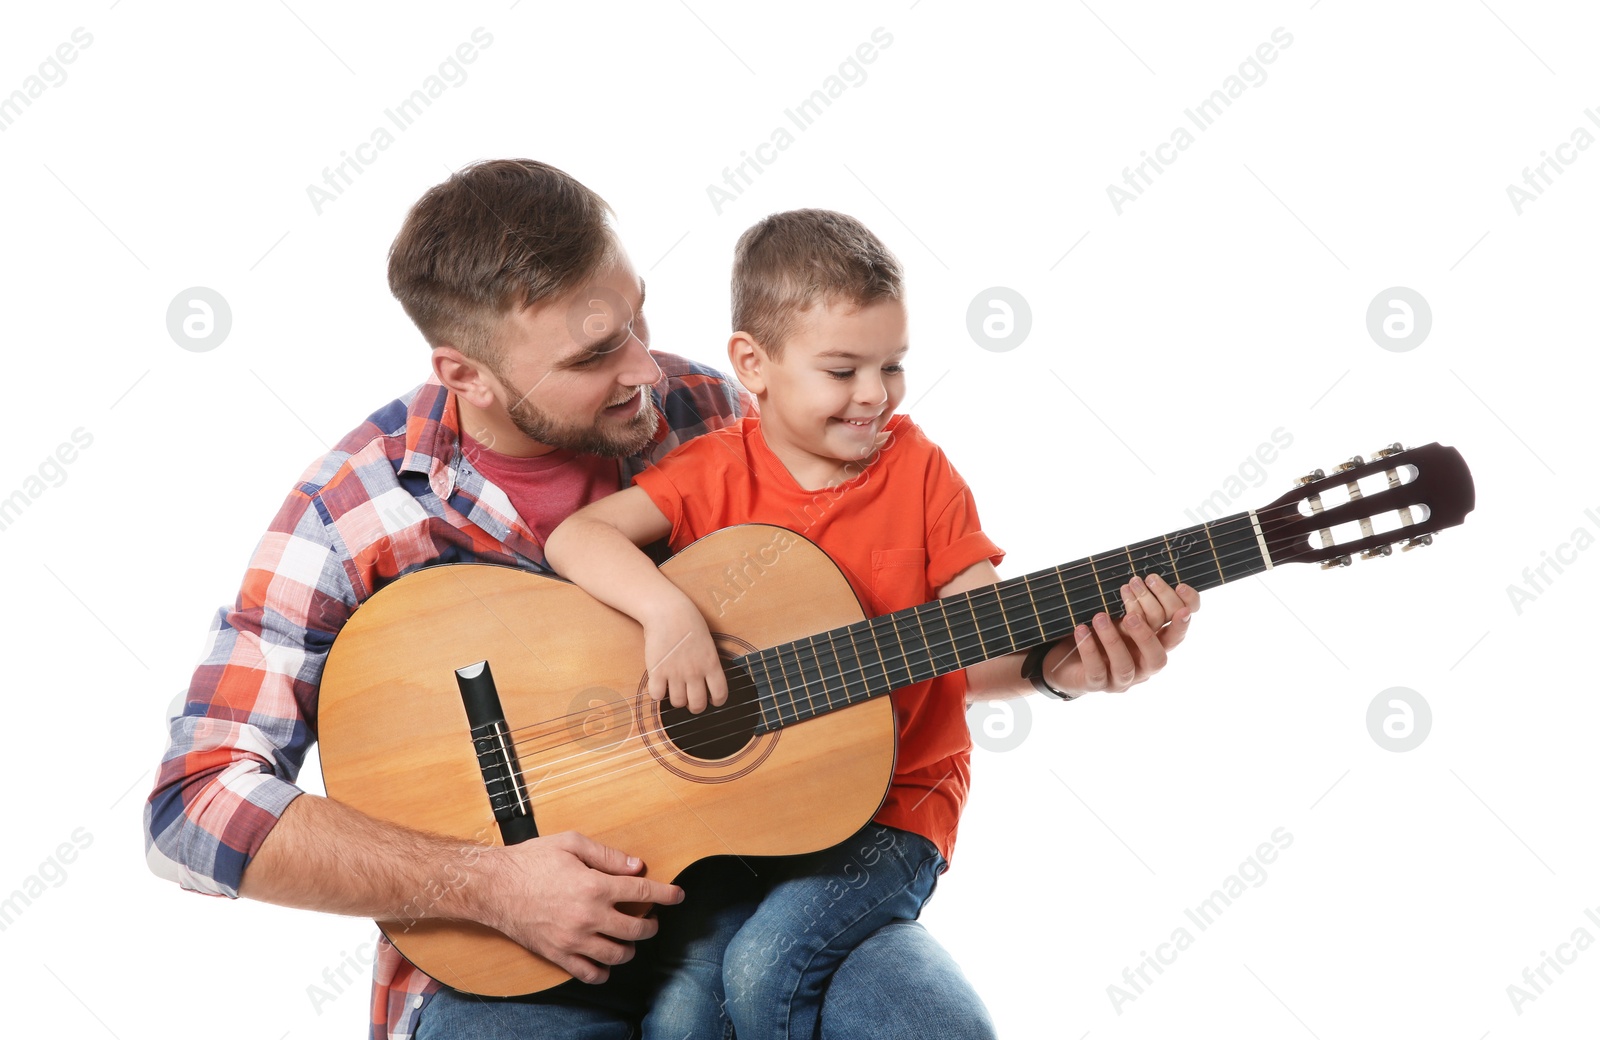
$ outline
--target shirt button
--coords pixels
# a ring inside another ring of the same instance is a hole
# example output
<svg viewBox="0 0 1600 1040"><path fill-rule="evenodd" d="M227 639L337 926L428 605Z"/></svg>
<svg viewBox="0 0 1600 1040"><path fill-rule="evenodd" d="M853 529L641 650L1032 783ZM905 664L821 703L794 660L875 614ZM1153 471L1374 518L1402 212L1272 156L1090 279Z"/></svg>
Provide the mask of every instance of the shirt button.
<svg viewBox="0 0 1600 1040"><path fill-rule="evenodd" d="M412 1005L414 1009L420 1009L423 1005L424 1001L422 996L416 996L413 1000Z"/></svg>

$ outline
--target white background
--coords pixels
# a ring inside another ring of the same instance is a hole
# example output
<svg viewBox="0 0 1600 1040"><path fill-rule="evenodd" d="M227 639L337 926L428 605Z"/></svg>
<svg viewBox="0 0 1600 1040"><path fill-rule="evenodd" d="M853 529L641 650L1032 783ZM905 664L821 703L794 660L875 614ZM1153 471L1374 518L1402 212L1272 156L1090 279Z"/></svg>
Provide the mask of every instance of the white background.
<svg viewBox="0 0 1600 1040"><path fill-rule="evenodd" d="M1597 149L1582 150L1519 215L1506 192L1600 107L1593 12L1578 4L1343 2L1219 5L867 3L776 8L712 0L638 5L165 3L99 1L10 10L0 44L0 96L18 88L80 26L93 41L0 135L8 387L0 497L20 489L79 427L93 442L0 533L7 602L7 815L0 894L23 887L77 830L91 843L0 935L11 1013L46 1010L61 1034L91 1037L359 1037L365 1027L366 979L315 1005L307 989L371 939L370 923L194 897L151 877L143 866L140 807L165 740L163 714L195 662L210 614L234 593L248 552L301 467L374 408L422 380L427 350L385 288L385 252L410 203L454 168L481 157L534 156L567 169L610 201L648 289L656 346L719 363L727 331L726 273L734 239L761 214L805 204L859 215L907 264L913 318L910 411L965 471L1012 575L1169 530L1243 467L1250 479L1235 508L1265 505L1304 472L1395 441L1457 445L1475 472L1479 508L1429 549L1332 572L1294 566L1211 593L1168 672L1137 691L984 720L1012 750L979 751L959 851L924 919L964 965L1006 1037L1573 1037L1600 1012L1600 949L1561 948L1575 961L1517 1006L1506 989L1581 929L1600 940L1600 846L1594 835L1593 585L1600 506L1585 419L1592 406ZM318 214L306 193L480 26L493 37L466 74ZM1106 193L1281 26L1293 43L1119 215ZM706 193L881 26L892 38L856 82L719 213ZM168 303L191 286L214 288L232 307L231 333L211 352L181 350L166 329ZM1432 707L1432 731L1415 751L1386 751L1367 731L1368 704L1391 686L1413 689ZM981 350L967 333L967 305L995 285L1029 300L1032 331L1014 351ZM1415 350L1386 351L1366 331L1368 304L1395 285L1426 297L1433 327ZM1293 842L1203 934L1185 917L1281 827ZM1129 1002L1107 992L1182 925L1195 941ZM1246 461L1280 427L1293 443L1257 478ZM1570 562L1531 591L1522 573L1559 549Z"/></svg>

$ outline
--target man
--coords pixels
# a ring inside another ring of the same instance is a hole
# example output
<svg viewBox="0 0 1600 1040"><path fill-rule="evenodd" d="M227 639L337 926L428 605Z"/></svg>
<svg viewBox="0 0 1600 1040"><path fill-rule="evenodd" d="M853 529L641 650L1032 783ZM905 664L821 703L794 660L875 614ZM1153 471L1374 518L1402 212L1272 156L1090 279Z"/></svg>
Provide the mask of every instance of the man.
<svg viewBox="0 0 1600 1040"><path fill-rule="evenodd" d="M433 377L375 413L309 469L290 493L255 552L236 603L219 612L146 808L147 844L152 869L192 890L371 918L432 917L473 921L495 928L575 977L534 1004L472 1003L502 1020L513 1013L531 1035L629 1036L639 1013L670 1013L671 972L601 986L660 925L619 911L618 903L655 904L702 939L718 911L714 897L673 917L685 889L642 878L638 859L571 832L485 849L378 821L336 802L301 792L293 782L315 736L319 684L328 648L355 608L391 580L422 565L473 560L543 570L543 537L570 512L617 489L680 442L738 419L749 403L725 376L677 357L649 352L643 284L614 234L605 201L561 171L537 162L501 159L470 166L429 191L413 208L390 253L389 285L432 347ZM906 1021L877 991L885 978L939 982L937 995L910 989L905 998L985 1037L991 1031L980 1002L924 930L913 926L883 930L840 970L846 987L830 997L823 1024L830 1036L886 1039ZM428 1001L440 988L383 943L374 969L373 1036L429 1034ZM1178 636L1146 634L1129 646L1102 632L1104 672L1083 679L1089 688L1125 688L1159 668Z"/></svg>

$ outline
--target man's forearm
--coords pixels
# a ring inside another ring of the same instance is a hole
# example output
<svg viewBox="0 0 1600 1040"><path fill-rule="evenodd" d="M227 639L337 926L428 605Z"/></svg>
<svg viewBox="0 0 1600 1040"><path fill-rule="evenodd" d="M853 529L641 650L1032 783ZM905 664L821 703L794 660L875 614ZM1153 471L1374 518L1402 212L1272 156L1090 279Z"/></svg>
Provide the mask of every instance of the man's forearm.
<svg viewBox="0 0 1600 1040"><path fill-rule="evenodd" d="M610 967L632 957L632 943L655 934L657 922L620 911L618 904L673 904L683 900L682 888L642 877L641 860L572 832L543 836L507 848L424 834L378 821L330 799L303 794L288 806L245 871L239 894L255 899L299 908L406 922L427 918L470 920L492 927L584 982L604 982Z"/></svg>
<svg viewBox="0 0 1600 1040"><path fill-rule="evenodd" d="M242 896L285 906L364 917L406 920L440 917L482 921L487 915L479 904L485 885L480 861L489 847L466 841L432 836L380 821L331 799L303 793L288 806L246 869L238 892Z"/></svg>

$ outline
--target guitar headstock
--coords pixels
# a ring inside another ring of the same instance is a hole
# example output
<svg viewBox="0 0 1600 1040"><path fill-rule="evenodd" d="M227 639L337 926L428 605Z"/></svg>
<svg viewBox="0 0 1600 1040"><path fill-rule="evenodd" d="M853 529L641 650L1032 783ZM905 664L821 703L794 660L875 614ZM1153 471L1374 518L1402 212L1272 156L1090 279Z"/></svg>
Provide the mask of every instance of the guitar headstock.
<svg viewBox="0 0 1600 1040"><path fill-rule="evenodd" d="M1256 512L1274 565L1290 562L1321 562L1324 568L1349 565L1354 557L1389 556L1397 543L1405 550L1431 544L1433 533L1461 524L1474 506L1474 486L1470 472L1458 450L1435 443L1404 449L1397 443L1380 450L1368 462L1357 456L1338 466L1331 475L1318 470L1301 478L1297 487Z"/></svg>

